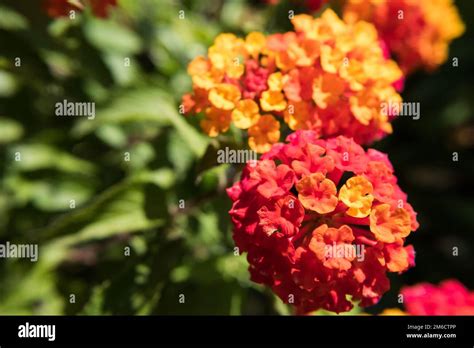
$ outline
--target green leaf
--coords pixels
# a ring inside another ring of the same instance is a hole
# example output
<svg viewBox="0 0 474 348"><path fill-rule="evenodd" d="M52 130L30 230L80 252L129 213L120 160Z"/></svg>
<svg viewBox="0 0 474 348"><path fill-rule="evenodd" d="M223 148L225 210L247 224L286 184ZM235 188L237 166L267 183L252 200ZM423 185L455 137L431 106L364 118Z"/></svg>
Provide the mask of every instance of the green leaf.
<svg viewBox="0 0 474 348"><path fill-rule="evenodd" d="M183 146L181 137L179 135L176 131L170 132L167 150L168 158L173 165L176 170L176 174L179 176L185 175L186 171L190 168L193 162L194 158L194 154L192 150L187 146Z"/></svg>
<svg viewBox="0 0 474 348"><path fill-rule="evenodd" d="M12 175L5 178L5 186L11 194L11 200L20 206L24 205L31 201L35 207L40 210L49 212L62 211L69 209L72 201L75 206L80 206L88 200L94 193L94 188L89 179L83 178L60 175L53 177L49 177L39 180L31 180L18 175Z"/></svg>
<svg viewBox="0 0 474 348"><path fill-rule="evenodd" d="M131 169L135 170L144 168L147 164L155 158L155 151L153 147L149 143L145 142L141 142L136 144L129 149L131 161L127 162L127 163Z"/></svg>
<svg viewBox="0 0 474 348"><path fill-rule="evenodd" d="M91 44L101 51L112 52L123 54L129 54L129 55L137 53L141 50L141 41L138 35L123 25L115 22L102 20L93 18L89 18L84 25L84 34Z"/></svg>
<svg viewBox="0 0 474 348"><path fill-rule="evenodd" d="M33 171L43 169L55 169L67 173L79 173L89 175L94 173L95 169L94 165L87 161L78 158L65 152L48 145L38 143L36 144L25 144L16 146L9 151L10 166L12 170L23 171Z"/></svg>
<svg viewBox="0 0 474 348"><path fill-rule="evenodd" d="M149 218L146 211L146 193L144 189L147 184L153 184L163 189L168 188L171 183L172 173L169 169L161 169L154 172L144 172L112 187L102 193L92 202L88 205L59 219L43 232L47 236L68 235L54 242L64 247L87 241L106 238L117 234L138 232L162 225L165 217L157 218ZM167 204L162 196L161 204ZM161 210L157 205L156 209Z"/></svg>
<svg viewBox="0 0 474 348"><path fill-rule="evenodd" d="M35 187L32 197L33 204L39 209L43 211L63 211L69 209L73 200L75 206L80 206L86 202L94 193L93 187L85 180L81 181L77 179L73 180L64 178L60 180L51 180L39 182Z"/></svg>
<svg viewBox="0 0 474 348"><path fill-rule="evenodd" d="M13 120L6 118L0 116L0 144L4 144L15 141L21 138L23 134L23 128L21 124Z"/></svg>
<svg viewBox="0 0 474 348"><path fill-rule="evenodd" d="M122 54L104 54L104 60L111 72L114 78L118 85L124 86L131 85L138 77L138 64L130 57L126 57ZM127 66L125 66L125 59L123 58L127 58L130 60L130 64Z"/></svg>
<svg viewBox="0 0 474 348"><path fill-rule="evenodd" d="M0 70L0 97L10 97L15 94L18 88L18 82L14 75L8 72Z"/></svg>
<svg viewBox="0 0 474 348"><path fill-rule="evenodd" d="M107 124L98 128L96 134L100 139L110 146L116 148L121 148L126 146L127 142L127 137L125 133L118 125L111 124Z"/></svg>
<svg viewBox="0 0 474 348"><path fill-rule="evenodd" d="M144 124L149 123L161 126L171 126L175 128L186 146L197 156L201 156L205 151L209 140L187 123L184 116L178 113L177 108L174 104L172 99L161 91L154 89L145 89L143 90L133 91L118 97L108 106L97 111L94 122L86 122L86 120L79 121L73 131L73 136L78 137L83 137L91 133L96 131L98 127L105 125L123 125L140 122Z"/></svg>
<svg viewBox="0 0 474 348"><path fill-rule="evenodd" d="M25 17L13 10L5 6L0 6L0 29L9 30L22 30L28 28L28 23Z"/></svg>
<svg viewBox="0 0 474 348"><path fill-rule="evenodd" d="M226 183L227 171L230 165L228 164L221 164L206 170L200 173L196 180L200 191L204 193L207 192L212 192L225 185Z"/></svg>

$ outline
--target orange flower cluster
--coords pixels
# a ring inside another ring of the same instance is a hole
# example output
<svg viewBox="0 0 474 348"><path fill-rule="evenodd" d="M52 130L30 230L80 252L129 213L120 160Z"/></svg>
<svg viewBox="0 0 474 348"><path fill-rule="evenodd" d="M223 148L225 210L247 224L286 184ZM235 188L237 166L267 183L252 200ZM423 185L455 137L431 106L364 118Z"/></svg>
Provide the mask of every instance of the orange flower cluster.
<svg viewBox="0 0 474 348"><path fill-rule="evenodd" d="M95 16L102 18L106 18L108 15L109 8L117 5L117 0L91 0L87 1L79 0L45 0L43 5L46 12L49 16L54 18L68 16L71 11L77 11L81 12L85 8L85 4L89 4Z"/></svg>
<svg viewBox="0 0 474 348"><path fill-rule="evenodd" d="M347 0L344 7L343 14L344 20L353 23L362 20L372 22L376 27L381 37L385 42L389 49L396 57L404 72L409 73L419 68L423 68L429 71L434 69L447 60L449 43L463 33L465 29L457 10L452 0Z"/></svg>
<svg viewBox="0 0 474 348"><path fill-rule="evenodd" d="M402 100L393 85L402 78L402 73L395 62L385 58L375 27L371 24L362 21L347 25L329 8L317 19L307 15L297 15L292 20L294 31L267 36L257 32L249 33L245 39L239 38L232 34L220 34L209 49L207 58L200 56L194 59L187 68L193 82L193 93L184 95L182 103L185 115L203 113L201 127L208 135L214 137L228 130L232 123L237 128L248 130L248 141L251 148L260 153L268 151L280 138L280 124L285 124L292 130L308 129L315 131L321 138L342 135L351 137L360 144L367 144L392 132L390 121L394 114L382 105L397 106Z"/></svg>

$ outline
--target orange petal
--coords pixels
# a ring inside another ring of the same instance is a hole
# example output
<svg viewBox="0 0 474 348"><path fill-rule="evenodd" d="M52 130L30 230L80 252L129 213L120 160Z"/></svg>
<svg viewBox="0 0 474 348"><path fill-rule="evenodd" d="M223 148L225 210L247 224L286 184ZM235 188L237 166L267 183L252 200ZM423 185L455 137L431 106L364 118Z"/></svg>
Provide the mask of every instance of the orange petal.
<svg viewBox="0 0 474 348"><path fill-rule="evenodd" d="M312 96L314 101L318 107L324 109L328 107L328 105L333 105L339 101L345 89L345 82L339 76L331 74L324 74L314 79L313 84L313 92Z"/></svg>
<svg viewBox="0 0 474 348"><path fill-rule="evenodd" d="M205 119L201 120L200 124L205 133L212 137L216 137L219 133L227 131L229 128L231 119L231 115L230 111L220 109L212 107L207 108L205 113L206 115Z"/></svg>
<svg viewBox="0 0 474 348"><path fill-rule="evenodd" d="M386 249L386 255L387 267L390 272L402 272L406 270L409 266L409 256L407 251L404 247L396 245L389 245Z"/></svg>
<svg viewBox="0 0 474 348"><path fill-rule="evenodd" d="M392 209L389 204L382 204L374 207L370 215L370 229L375 236L377 240L386 243L392 243L409 235L411 228L411 221L409 213L405 209L401 208Z"/></svg>
<svg viewBox="0 0 474 348"><path fill-rule="evenodd" d="M258 153L263 153L269 151L272 145L278 141L280 137L280 125L278 121L271 115L262 115L255 124L248 129L249 138L248 142L251 149L252 149Z"/></svg>
<svg viewBox="0 0 474 348"><path fill-rule="evenodd" d="M336 196L337 190L335 184L321 173L314 173L301 179L296 183L296 187L299 193L298 197L304 207L307 209L315 211L320 214L325 214L333 211L338 204L338 200Z"/></svg>

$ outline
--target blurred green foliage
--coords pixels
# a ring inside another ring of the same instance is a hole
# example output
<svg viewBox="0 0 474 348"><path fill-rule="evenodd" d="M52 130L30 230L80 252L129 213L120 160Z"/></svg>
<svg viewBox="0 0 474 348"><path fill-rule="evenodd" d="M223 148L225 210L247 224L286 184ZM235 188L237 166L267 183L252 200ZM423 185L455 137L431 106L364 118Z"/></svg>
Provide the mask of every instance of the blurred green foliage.
<svg viewBox="0 0 474 348"><path fill-rule="evenodd" d="M288 30L287 3L274 7L239 0L223 1L122 0L110 19L102 20L85 13L72 20L47 18L40 8L39 1L2 0L0 7L0 152L3 159L0 163L0 242L39 243L40 253L37 263L19 259L0 260L0 314L287 314L290 310L264 288L249 281L245 256L234 255L229 215L230 202L224 191L241 168L216 164L215 150L224 144L236 147L244 146L235 134L211 140L201 134L194 120L185 119L178 111L179 98L192 87L185 66L195 55L204 54L217 33L227 31L241 34L254 30L271 32ZM409 81L405 99L422 102L422 117L419 121L399 120L395 126L395 134L377 146L389 153L402 180L402 186L419 212L422 227L413 241L418 252L419 267L405 276L410 282L458 277L472 287L472 265L439 256L447 251L435 247L446 238L458 239L463 246L473 246L472 191L464 187L472 181L473 86L468 76L474 76L472 35L471 30L452 47L462 62L457 70L447 67L432 76L421 74ZM54 116L54 104L66 100L96 102L95 120ZM448 135L470 128L470 142L461 152L460 161L454 165L449 154L460 146ZM395 286L382 305L393 305L400 280L395 278ZM472 24L473 5L465 4L462 13L469 13ZM180 294L185 294L185 304L180 303Z"/></svg>
<svg viewBox="0 0 474 348"><path fill-rule="evenodd" d="M109 314L192 313L239 314L248 304L262 296L248 280L244 256L234 256L227 211L230 205L223 193L227 172L199 162L210 142L178 112L179 97L190 88L185 66L195 55L205 53L207 46L220 29L216 20L210 22L206 19L214 10L200 5L158 0L131 1L122 1L110 19L102 20L85 13L74 20L64 19L51 20L42 13L38 1L5 1L0 8L0 130L2 186L0 194L0 240L15 243L39 243L40 255L38 263L12 259L0 262L0 313L5 314ZM71 101L92 101L96 103L96 119L62 118L54 116L54 104L65 99ZM185 294L185 304L179 305L179 294ZM179 19L178 12L185 9L185 20ZM182 200L185 209L178 209Z"/></svg>

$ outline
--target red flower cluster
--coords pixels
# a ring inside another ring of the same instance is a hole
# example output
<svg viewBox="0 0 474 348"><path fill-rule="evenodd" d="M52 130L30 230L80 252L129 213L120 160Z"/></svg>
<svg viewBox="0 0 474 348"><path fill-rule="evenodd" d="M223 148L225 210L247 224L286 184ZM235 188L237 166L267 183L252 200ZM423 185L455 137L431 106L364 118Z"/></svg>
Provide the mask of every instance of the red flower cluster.
<svg viewBox="0 0 474 348"><path fill-rule="evenodd" d="M457 280L446 280L438 286L427 283L423 283L410 287L403 288L401 292L404 297L405 308L408 314L413 315L474 315L474 291L470 291Z"/></svg>
<svg viewBox="0 0 474 348"><path fill-rule="evenodd" d="M44 7L47 15L54 18L68 16L71 11L82 11L85 7L86 2L91 8L95 16L103 18L106 18L108 15L109 8L117 5L117 0L90 0L86 1L82 0L44 0Z"/></svg>
<svg viewBox="0 0 474 348"><path fill-rule="evenodd" d="M287 137L287 144L278 143L257 162L249 165L243 171L241 180L227 191L233 203L230 213L234 226L233 238L240 251L248 253L249 270L253 281L267 285L286 303L294 304L298 313L305 313L319 309L340 312L351 310L352 301L360 301L361 307L375 304L390 287L386 272L402 272L414 265L414 251L412 246L405 246L405 238L418 227L415 213L398 185L391 165L386 155L370 148L367 152L351 139L341 136L326 140L318 139L317 132L300 130Z"/></svg>

